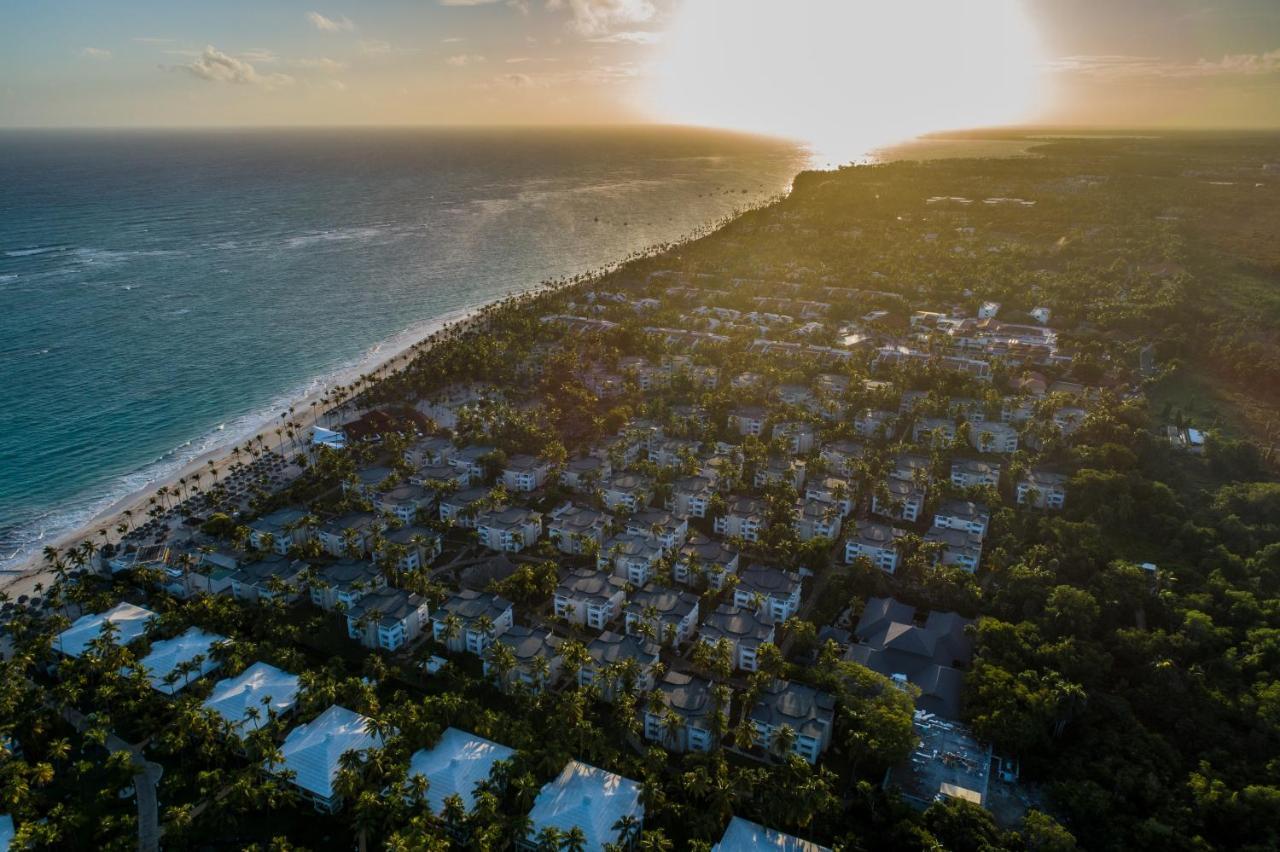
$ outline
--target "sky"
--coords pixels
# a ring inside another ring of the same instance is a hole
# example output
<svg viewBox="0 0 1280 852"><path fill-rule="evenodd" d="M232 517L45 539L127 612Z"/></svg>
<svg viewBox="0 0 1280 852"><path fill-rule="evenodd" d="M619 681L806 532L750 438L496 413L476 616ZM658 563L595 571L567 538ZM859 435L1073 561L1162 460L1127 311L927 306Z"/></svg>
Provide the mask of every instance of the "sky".
<svg viewBox="0 0 1280 852"><path fill-rule="evenodd" d="M693 123L811 138L836 138L856 132L885 138L956 127L1019 123L1116 127L1280 127L1280 0L359 0L115 0L0 0L0 126L152 126Z"/></svg>

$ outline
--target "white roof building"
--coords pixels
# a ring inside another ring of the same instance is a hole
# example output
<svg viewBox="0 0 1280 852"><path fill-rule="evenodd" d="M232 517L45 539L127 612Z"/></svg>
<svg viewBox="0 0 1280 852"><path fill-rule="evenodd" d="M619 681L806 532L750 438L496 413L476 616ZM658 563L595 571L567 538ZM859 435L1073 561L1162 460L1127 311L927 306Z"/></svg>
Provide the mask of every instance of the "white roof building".
<svg viewBox="0 0 1280 852"><path fill-rule="evenodd" d="M281 747L282 763L275 767L294 772L293 783L321 804L332 804L338 797L334 794L333 785L340 767L339 762L341 755L349 751L363 751L382 747L382 738L367 732L368 717L334 704L309 723L300 725L290 732Z"/></svg>
<svg viewBox="0 0 1280 852"><path fill-rule="evenodd" d="M215 644L225 641L225 637L206 632L193 626L180 635L171 639L154 642L148 655L138 662L138 666L146 674L153 688L167 695L174 695L190 683L217 669L220 663L213 659L211 652ZM195 661L197 657L201 658L197 666L189 671L181 672L182 667ZM170 673L177 673L178 679L169 681Z"/></svg>
<svg viewBox="0 0 1280 852"><path fill-rule="evenodd" d="M756 823L734 816L727 827L720 841L713 847L712 852L757 852L757 850L777 850L777 852L831 852L828 848L760 825Z"/></svg>
<svg viewBox="0 0 1280 852"><path fill-rule="evenodd" d="M155 613L129 603L122 603L106 612L82 616L55 638L54 648L69 657L79 657L86 651L90 643L99 637L106 622L111 622L117 630L116 644L125 645L140 637Z"/></svg>
<svg viewBox="0 0 1280 852"><path fill-rule="evenodd" d="M248 730L256 730L268 721L269 712L278 715L286 714L296 705L299 683L298 676L281 670L262 661L253 664L237 676L219 681L203 706L216 712L234 726ZM256 718L248 711L255 707L259 712Z"/></svg>
<svg viewBox="0 0 1280 852"><path fill-rule="evenodd" d="M510 759L516 752L512 749L450 726L446 729L434 747L417 751L411 756L408 774L409 779L421 774L429 781L427 801L432 811L438 814L442 812L445 799L455 794L461 798L467 812L471 811L476 803L474 794L477 784L488 779L495 764L500 761Z"/></svg>
<svg viewBox="0 0 1280 852"><path fill-rule="evenodd" d="M578 826L586 836L584 848L590 852L601 852L606 844L618 842L620 831L614 827L624 816L643 820L644 808L640 801L641 787L639 783L577 761L570 761L557 778L544 786L537 797L529 815L531 828L528 836L533 839L545 828L554 827L566 833Z"/></svg>

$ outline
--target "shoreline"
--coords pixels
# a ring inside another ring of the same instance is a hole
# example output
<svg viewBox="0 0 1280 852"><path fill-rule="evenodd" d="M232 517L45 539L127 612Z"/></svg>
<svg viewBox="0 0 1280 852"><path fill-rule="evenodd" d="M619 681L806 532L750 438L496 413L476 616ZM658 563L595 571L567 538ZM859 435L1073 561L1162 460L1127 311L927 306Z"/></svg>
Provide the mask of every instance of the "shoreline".
<svg viewBox="0 0 1280 852"><path fill-rule="evenodd" d="M51 576L43 556L44 548L52 547L61 551L72 545L91 540L99 547L107 542L118 544L122 536L116 529L129 511L136 524L144 523L151 499L163 488L171 487L197 473L223 475L235 461L235 449L259 437L266 441L281 421L282 415L276 414L200 453L170 472L160 475L118 499L81 524L42 543L40 547L15 561L13 566L0 569L0 590L15 598L21 594L33 594L33 587ZM332 409L319 406L331 392L362 376L381 378L403 368L419 354L432 336L445 329L468 324L487 309L522 293L512 291L479 304L452 310L403 331L370 347L371 353L353 364L340 368L317 388L283 404L290 419L297 425L295 439L288 449L295 450L316 422ZM100 530L108 531L104 539Z"/></svg>

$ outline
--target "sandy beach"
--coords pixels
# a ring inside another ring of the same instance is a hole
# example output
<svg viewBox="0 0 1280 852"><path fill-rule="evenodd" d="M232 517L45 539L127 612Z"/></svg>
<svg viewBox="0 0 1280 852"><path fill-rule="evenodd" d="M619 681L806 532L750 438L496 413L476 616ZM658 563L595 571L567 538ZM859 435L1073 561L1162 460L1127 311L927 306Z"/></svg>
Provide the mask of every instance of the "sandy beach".
<svg viewBox="0 0 1280 852"><path fill-rule="evenodd" d="M323 387L290 403L283 413L261 422L250 432L229 437L225 442L194 458L167 476L157 478L108 507L81 526L45 543L61 551L89 539L98 545L119 543L122 535L117 528L127 518L137 525L146 520L154 498L163 487L175 488L181 480L189 480L197 473L210 480L221 479L238 460L233 451L260 436L271 449L279 443L274 430L287 421L295 424L298 446L318 419L322 420L330 412L326 406L330 392L362 376L382 378L402 369L429 344L431 336L449 327L467 324L485 309L515 295L509 294L483 304L446 313L380 344L373 356L342 371ZM53 575L45 564L42 552L34 552L13 567L0 572L0 590L15 599L22 595L38 595L37 585L47 587ZM344 413L349 417L362 413L348 408ZM294 448L286 440L286 453Z"/></svg>

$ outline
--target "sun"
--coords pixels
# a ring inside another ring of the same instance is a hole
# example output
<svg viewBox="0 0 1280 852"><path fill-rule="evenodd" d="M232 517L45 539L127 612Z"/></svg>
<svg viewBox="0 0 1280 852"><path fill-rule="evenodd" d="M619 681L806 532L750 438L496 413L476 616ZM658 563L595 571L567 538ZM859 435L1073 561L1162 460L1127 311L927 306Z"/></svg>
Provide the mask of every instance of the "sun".
<svg viewBox="0 0 1280 852"><path fill-rule="evenodd" d="M663 121L725 127L803 139L824 155L845 159L856 158L871 148L930 131L1011 123L1028 118L1037 103L1041 54L1037 34L1020 0L686 0L674 14L650 74L645 107Z"/></svg>

